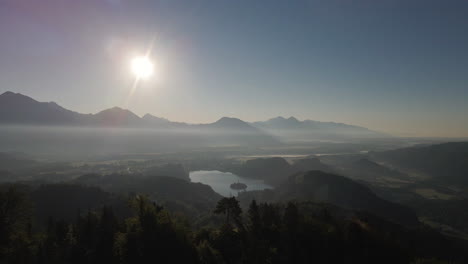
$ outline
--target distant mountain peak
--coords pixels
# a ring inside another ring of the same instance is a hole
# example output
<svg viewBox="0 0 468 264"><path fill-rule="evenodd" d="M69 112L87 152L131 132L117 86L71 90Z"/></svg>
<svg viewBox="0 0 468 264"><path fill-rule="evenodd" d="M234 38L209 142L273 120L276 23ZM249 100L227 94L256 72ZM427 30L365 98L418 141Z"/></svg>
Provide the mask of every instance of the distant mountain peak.
<svg viewBox="0 0 468 264"><path fill-rule="evenodd" d="M116 126L137 125L141 122L141 118L129 110L118 107L114 107L102 111L98 113L93 116L94 120L100 125L109 126Z"/></svg>
<svg viewBox="0 0 468 264"><path fill-rule="evenodd" d="M271 121L276 120L281 121L285 120L287 119L282 116L277 116L279 117L272 118L267 121Z"/></svg>
<svg viewBox="0 0 468 264"><path fill-rule="evenodd" d="M16 95L18 94L10 91L7 91L2 94L0 96L9 96Z"/></svg>
<svg viewBox="0 0 468 264"><path fill-rule="evenodd" d="M108 109L103 110L96 114L97 115L103 114L106 113L106 114L108 113L125 114L134 116L140 118L137 115L130 111L131 110L121 108L116 106Z"/></svg>
<svg viewBox="0 0 468 264"><path fill-rule="evenodd" d="M38 105L40 104L44 106L52 107L56 109L67 111L71 111L62 107L58 104L57 103L52 101L50 102L39 102L32 98L28 96L24 95L20 93L16 93L9 91L7 91L0 95L0 100L4 100L10 103L15 104L20 104L18 103L27 104L33 104Z"/></svg>
<svg viewBox="0 0 468 264"><path fill-rule="evenodd" d="M16 97L20 98L20 97L24 98L28 98L32 99L32 98L27 96L20 93L16 93L9 91L8 91L4 92L4 93L0 95L0 97Z"/></svg>
<svg viewBox="0 0 468 264"><path fill-rule="evenodd" d="M237 118L229 117L223 117L221 118L214 123L217 124L238 124L243 123L241 124L246 124L245 122Z"/></svg>
<svg viewBox="0 0 468 264"><path fill-rule="evenodd" d="M287 118L280 116L265 121L249 123L235 117L223 117L213 123L207 124L192 125L178 122L172 122L167 119L147 114L142 118L129 110L118 107L113 107L94 114L81 114L67 109L54 102L40 102L28 96L10 91L6 91L0 95L0 124L30 124L53 125L69 125L139 127L170 128L213 128L218 130L222 129L245 133L266 135L270 138L275 137L291 141L305 141L321 139L332 140L344 138L353 138L361 136L372 137L383 135L364 128L343 124L305 120L301 121L293 116Z"/></svg>
<svg viewBox="0 0 468 264"><path fill-rule="evenodd" d="M291 116L288 118L286 118L282 116L277 116L279 117L272 118L264 122L288 122L301 123L301 121L300 121L294 117L292 116Z"/></svg>
<svg viewBox="0 0 468 264"><path fill-rule="evenodd" d="M20 93L16 93L9 91L7 91L0 95L0 99L16 100L20 100L32 102L37 102L37 101L28 96L24 95Z"/></svg>
<svg viewBox="0 0 468 264"><path fill-rule="evenodd" d="M386 135L378 132L372 131L366 128L341 123L306 120L301 121L293 116L286 118L280 116L264 121L260 121L251 123L253 126L273 135L288 141L295 141L299 142L315 140L338 140L360 138L368 138L385 137Z"/></svg>
<svg viewBox="0 0 468 264"><path fill-rule="evenodd" d="M265 128L269 128L288 129L296 129L302 126L302 122L292 116L288 118L285 118L281 116L277 116L279 117L272 118L266 121L252 123L255 125Z"/></svg>
<svg viewBox="0 0 468 264"><path fill-rule="evenodd" d="M79 119L79 114L66 109L53 102L39 102L30 97L21 94L8 91L0 95L0 123L9 124L65 124L72 124Z"/></svg>
<svg viewBox="0 0 468 264"><path fill-rule="evenodd" d="M209 126L217 128L231 129L236 130L251 131L255 131L255 133L257 129L252 126L248 123L240 119L231 117L222 117L217 121L207 125Z"/></svg>

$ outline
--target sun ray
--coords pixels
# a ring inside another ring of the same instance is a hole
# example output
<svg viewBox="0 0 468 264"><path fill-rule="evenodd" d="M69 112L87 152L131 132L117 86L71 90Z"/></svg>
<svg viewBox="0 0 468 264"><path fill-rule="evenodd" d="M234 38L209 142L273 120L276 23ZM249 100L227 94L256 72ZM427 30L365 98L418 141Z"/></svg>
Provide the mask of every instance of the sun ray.
<svg viewBox="0 0 468 264"><path fill-rule="evenodd" d="M141 80L147 79L153 74L154 70L154 66L151 60L151 56L156 38L156 34L155 33L149 42L144 56L137 57L132 60L131 64L131 68L135 76L135 77L128 95L127 96L125 102L125 107L128 107L131 98L136 91ZM140 66L136 65L138 59L141 64ZM138 71L143 70L140 72Z"/></svg>

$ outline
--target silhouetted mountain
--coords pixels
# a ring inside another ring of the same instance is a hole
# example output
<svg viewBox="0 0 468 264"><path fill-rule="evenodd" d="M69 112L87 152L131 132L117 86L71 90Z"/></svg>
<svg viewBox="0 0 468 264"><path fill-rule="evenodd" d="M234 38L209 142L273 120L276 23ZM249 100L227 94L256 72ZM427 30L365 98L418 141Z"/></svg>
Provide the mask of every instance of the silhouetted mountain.
<svg viewBox="0 0 468 264"><path fill-rule="evenodd" d="M241 120L236 118L226 117L222 117L217 121L212 124L214 126L228 127L233 126L231 127L244 126L248 126L246 123Z"/></svg>
<svg viewBox="0 0 468 264"><path fill-rule="evenodd" d="M141 118L148 122L156 124L167 124L172 122L167 119L158 117L157 117L150 114L146 114Z"/></svg>
<svg viewBox="0 0 468 264"><path fill-rule="evenodd" d="M219 145L266 145L277 144L278 142L274 137L264 132L237 118L224 117L213 123L209 124L191 125L191 128L205 133L212 141Z"/></svg>
<svg viewBox="0 0 468 264"><path fill-rule="evenodd" d="M330 140L344 138L371 138L388 137L385 134L373 131L366 128L346 124L330 122L324 122L309 120L300 121L293 117L285 118L280 116L280 117L273 118L266 121L256 122L252 123L252 125L274 135L288 140L299 141Z"/></svg>
<svg viewBox="0 0 468 264"><path fill-rule="evenodd" d="M226 117L222 117L217 121L213 123L204 125L206 126L206 127L218 129L224 129L228 130L233 131L247 132L260 133L260 130L257 129L245 122L241 120L236 118Z"/></svg>
<svg viewBox="0 0 468 264"><path fill-rule="evenodd" d="M468 185L468 142L454 142L427 146L419 146L394 150L382 152L373 152L369 154L374 159L385 163L404 171L418 172L430 177L434 180L449 184L459 184Z"/></svg>
<svg viewBox="0 0 468 264"><path fill-rule="evenodd" d="M0 95L0 123L7 124L23 124L46 125L65 125L80 124L88 115L80 114L66 109L53 102L46 103L37 101L27 96L18 93L6 92Z"/></svg>
<svg viewBox="0 0 468 264"><path fill-rule="evenodd" d="M102 111L96 114L82 114L68 110L53 102L46 103L37 101L27 96L18 93L6 92L0 95L0 123L7 124L61 125L88 125L111 126L156 126L171 127L189 126L184 123L174 122L148 114L141 118L128 110L116 107ZM198 125L189 125L193 128L207 127L212 128L237 130L245 132L250 131L257 133L262 133L257 128L273 132L281 132L280 129L298 134L322 133L358 135L365 135L382 136L382 134L360 127L337 123L312 121L310 120L300 121L293 117L288 118L278 117L262 122L248 123L236 118L224 117L213 123Z"/></svg>
<svg viewBox="0 0 468 264"><path fill-rule="evenodd" d="M152 151L151 147L156 141L166 143L175 141L177 144L170 144L172 149L176 145L181 145L185 147L214 146L272 146L280 143L279 139L288 140L331 140L376 135L376 133L363 128L348 125L313 121L307 120L302 122L293 117L287 119L280 117L264 122L250 124L239 119L235 118L224 117L211 124L189 124L174 122L147 114L142 118L128 110L116 107L102 111L96 114L81 114L66 109L54 103L42 103L23 95L9 92L0 95L0 124L55 126L102 127L143 128L161 130L156 140L149 140L154 143L143 147ZM61 132L61 136L56 140L63 140L67 143L77 139L67 140L70 135ZM48 142L41 140L52 149L57 145L52 141ZM93 140L99 140L94 137L87 136L86 141ZM113 137L122 136L122 133L113 133ZM27 146L36 146L36 142L30 142ZM73 133L73 138L79 133ZM36 137L30 136L31 140Z"/></svg>
<svg viewBox="0 0 468 264"><path fill-rule="evenodd" d="M71 125L75 126L79 125L94 126L137 126L141 125L141 119L136 115L130 111L116 107L102 111L94 115L88 114L82 114L68 110L53 102L46 103L37 101L31 98L18 93L6 92L0 96L0 123L7 124L49 125Z"/></svg>
<svg viewBox="0 0 468 264"><path fill-rule="evenodd" d="M290 117L287 119L283 117L279 116L280 117L273 118L266 121L260 122L254 122L253 125L263 128L272 129L287 129L287 130L291 129L295 129L303 127L305 125L294 117Z"/></svg>
<svg viewBox="0 0 468 264"><path fill-rule="evenodd" d="M375 195L369 188L352 180L345 177L320 171L310 171L295 174L289 177L288 180L274 190L241 193L239 199L254 198L258 201L283 201L297 200L302 201L306 200L319 201L333 204L348 209L366 211L389 220L402 224L412 226L419 223L415 214L409 209L401 205L384 200Z"/></svg>
<svg viewBox="0 0 468 264"><path fill-rule="evenodd" d="M163 128L167 129L180 128L187 128L189 125L185 123L179 122L174 122L164 118L154 116L150 114L145 114L142 118L142 120L144 124L144 126L155 128Z"/></svg>
<svg viewBox="0 0 468 264"><path fill-rule="evenodd" d="M131 127L140 126L142 123L142 119L132 112L128 110L117 107L115 107L108 109L104 110L92 116L92 124L100 126L106 126L127 127Z"/></svg>

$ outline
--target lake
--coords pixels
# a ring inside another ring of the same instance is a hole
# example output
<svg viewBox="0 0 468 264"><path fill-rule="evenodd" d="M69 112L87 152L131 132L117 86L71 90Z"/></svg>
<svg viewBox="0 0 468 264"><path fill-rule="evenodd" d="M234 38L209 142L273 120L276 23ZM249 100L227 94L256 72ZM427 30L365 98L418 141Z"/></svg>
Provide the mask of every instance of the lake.
<svg viewBox="0 0 468 264"><path fill-rule="evenodd" d="M263 180L244 178L231 173L226 172L214 171L194 171L190 173L190 178L192 182L199 182L208 185L212 187L214 191L221 195L226 197L233 196L237 196L238 191L230 188L230 184L240 182L247 185L247 191L256 190L272 189L273 187L263 182Z"/></svg>

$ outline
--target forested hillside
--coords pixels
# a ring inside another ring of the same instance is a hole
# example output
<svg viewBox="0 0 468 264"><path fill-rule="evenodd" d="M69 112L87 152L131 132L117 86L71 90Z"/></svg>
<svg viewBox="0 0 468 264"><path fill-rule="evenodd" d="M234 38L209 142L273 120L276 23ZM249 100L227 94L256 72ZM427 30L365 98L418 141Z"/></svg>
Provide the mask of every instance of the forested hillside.
<svg viewBox="0 0 468 264"><path fill-rule="evenodd" d="M439 263L435 259L450 261L446 263L463 263L467 260L466 251L466 242L447 238L428 228L422 227L410 229L386 221L366 213L349 211L328 205L309 202L269 203L257 203L254 199L244 211L234 197L220 199L208 217L213 219L212 223L201 227L194 227L184 215L174 214L140 194L128 197L129 216L115 209L116 204L102 204L98 207L77 211L74 218L50 217L43 226L34 220L37 216L35 209L41 209L48 198L37 194L51 187L43 186L36 193L33 200L29 198L30 190L20 186L2 186L0 194L0 263L229 263L416 263ZM96 196L108 199L110 195L96 189L89 189ZM85 199L87 191L82 188L75 199L80 200ZM55 189L70 193L70 187L55 185ZM78 207L75 201L63 200L63 204Z"/></svg>

